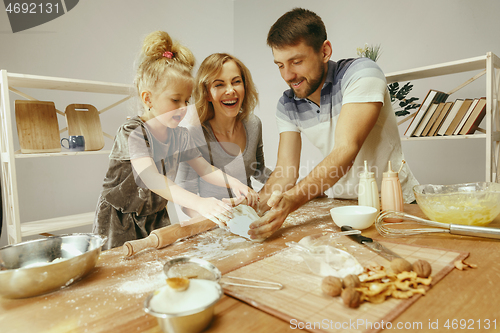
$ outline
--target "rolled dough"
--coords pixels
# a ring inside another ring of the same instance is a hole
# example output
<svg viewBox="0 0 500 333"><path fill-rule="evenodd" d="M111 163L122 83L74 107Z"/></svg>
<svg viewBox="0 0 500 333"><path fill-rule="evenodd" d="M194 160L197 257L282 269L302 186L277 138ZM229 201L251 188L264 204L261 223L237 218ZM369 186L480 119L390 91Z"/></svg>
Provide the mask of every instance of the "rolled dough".
<svg viewBox="0 0 500 333"><path fill-rule="evenodd" d="M251 239L248 233L250 224L260 218L256 211L252 207L245 205L238 205L232 209L233 217L227 224L229 231L234 234L243 237L252 241L261 242L265 239L259 239L257 240Z"/></svg>

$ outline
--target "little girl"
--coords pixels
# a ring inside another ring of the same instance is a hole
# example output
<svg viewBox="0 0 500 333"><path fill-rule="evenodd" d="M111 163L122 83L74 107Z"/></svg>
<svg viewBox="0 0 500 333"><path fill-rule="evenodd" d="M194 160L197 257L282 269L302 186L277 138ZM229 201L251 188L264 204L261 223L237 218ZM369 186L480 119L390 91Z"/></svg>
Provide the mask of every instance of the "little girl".
<svg viewBox="0 0 500 333"><path fill-rule="evenodd" d="M194 65L194 57L190 50L172 40L166 32L156 31L147 36L143 45L140 62L135 80L135 84L142 103L142 108L137 116L127 121L118 129L110 156L110 162L98 203L92 232L109 237L105 249L121 246L126 241L147 237L152 230L169 225L170 221L166 207L169 200L198 212L202 215L222 224L231 217L230 206L223 202L214 198L202 198L177 186L174 181L179 163L185 161L205 180L213 184L229 188L239 197L245 195L249 201L257 200L257 194L234 178L226 175L203 159L198 149L194 146L186 129L178 126L184 117L193 86L192 69Z"/></svg>

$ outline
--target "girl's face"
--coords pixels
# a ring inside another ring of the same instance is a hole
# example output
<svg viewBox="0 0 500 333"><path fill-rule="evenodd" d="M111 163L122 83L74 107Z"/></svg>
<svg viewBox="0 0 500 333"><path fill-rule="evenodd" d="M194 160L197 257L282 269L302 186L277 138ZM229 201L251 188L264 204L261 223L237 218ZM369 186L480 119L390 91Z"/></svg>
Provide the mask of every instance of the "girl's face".
<svg viewBox="0 0 500 333"><path fill-rule="evenodd" d="M151 95L151 117L155 118L165 126L171 128L176 128L182 120L186 114L189 101L193 86L192 82L188 82L187 80L178 80L174 84L170 84L167 88L161 91Z"/></svg>
<svg viewBox="0 0 500 333"><path fill-rule="evenodd" d="M236 117L240 111L245 95L245 90L243 80L240 69L234 61L230 60L223 64L222 70L209 87L209 100L213 105L216 116Z"/></svg>

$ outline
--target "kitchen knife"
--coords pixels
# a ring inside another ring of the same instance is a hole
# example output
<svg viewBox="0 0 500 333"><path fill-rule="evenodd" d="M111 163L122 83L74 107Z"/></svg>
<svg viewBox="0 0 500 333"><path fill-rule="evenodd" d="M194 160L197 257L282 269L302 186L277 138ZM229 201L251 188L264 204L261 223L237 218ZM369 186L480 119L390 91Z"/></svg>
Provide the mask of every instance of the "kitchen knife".
<svg viewBox="0 0 500 333"><path fill-rule="evenodd" d="M382 245L378 242L368 237L363 236L360 234L347 235L347 236L361 244L367 246L371 250L388 260L391 261L396 258L400 258L402 257ZM354 229L349 226L342 226L341 229L343 231L349 231Z"/></svg>

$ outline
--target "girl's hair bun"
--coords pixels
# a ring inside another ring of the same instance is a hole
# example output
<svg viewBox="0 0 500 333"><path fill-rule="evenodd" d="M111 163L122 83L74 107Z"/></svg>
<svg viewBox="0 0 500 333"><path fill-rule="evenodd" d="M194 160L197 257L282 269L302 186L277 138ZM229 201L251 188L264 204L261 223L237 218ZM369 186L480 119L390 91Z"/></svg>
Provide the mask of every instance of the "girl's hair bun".
<svg viewBox="0 0 500 333"><path fill-rule="evenodd" d="M145 38L142 49L143 56L151 60L156 59L166 58L172 61L177 61L190 68L191 69L194 67L195 59L191 51L187 48L176 41L173 41L169 34L163 31L156 31L151 33ZM164 55L171 51L171 57L167 57Z"/></svg>
<svg viewBox="0 0 500 333"><path fill-rule="evenodd" d="M172 51L172 45L173 43L171 38L168 33L161 31L156 31L151 33L145 38L142 49L144 56L151 58L160 58L164 52L168 51Z"/></svg>
<svg viewBox="0 0 500 333"><path fill-rule="evenodd" d="M160 90L179 79L186 80L192 83L192 71L195 63L195 59L191 51L186 47L171 39L168 33L161 31L155 31L147 36L144 40L138 64L137 71L134 81L139 96L141 96L141 92L146 90L153 91Z"/></svg>

